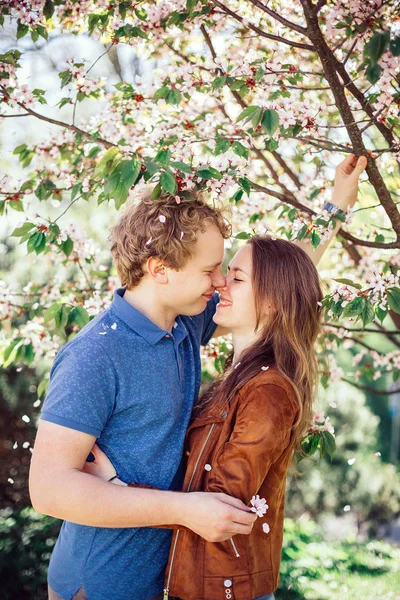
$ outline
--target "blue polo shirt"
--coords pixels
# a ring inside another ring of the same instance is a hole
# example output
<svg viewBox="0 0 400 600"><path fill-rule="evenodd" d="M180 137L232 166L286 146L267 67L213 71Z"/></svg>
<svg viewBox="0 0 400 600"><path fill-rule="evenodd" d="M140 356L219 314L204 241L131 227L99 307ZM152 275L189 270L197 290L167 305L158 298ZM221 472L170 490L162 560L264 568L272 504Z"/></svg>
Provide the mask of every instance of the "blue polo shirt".
<svg viewBox="0 0 400 600"><path fill-rule="evenodd" d="M164 331L124 300L124 290L120 289L115 293L112 305L93 320L58 352L51 371L49 389L41 415L42 419L96 436L97 442L113 463L122 480L148 484L166 490L180 490L183 482L182 461L184 439L193 405L198 395L201 375L200 346L208 342L216 327L213 318L218 296L214 294L203 313L194 317L178 316L172 332ZM81 586L90 600L146 600L162 591L172 532L167 529L137 528L106 528L83 526L65 521L50 560L48 580L52 589L65 600L70 600Z"/></svg>

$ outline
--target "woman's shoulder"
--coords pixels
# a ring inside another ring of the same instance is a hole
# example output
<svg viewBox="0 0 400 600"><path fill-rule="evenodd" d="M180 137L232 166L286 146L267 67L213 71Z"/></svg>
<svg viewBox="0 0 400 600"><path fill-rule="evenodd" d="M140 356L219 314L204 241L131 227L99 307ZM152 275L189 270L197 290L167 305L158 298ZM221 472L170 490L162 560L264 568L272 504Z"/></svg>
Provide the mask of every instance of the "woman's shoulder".
<svg viewBox="0 0 400 600"><path fill-rule="evenodd" d="M255 394L265 393L267 394L274 390L270 386L281 388L279 395L281 399L287 398L287 400L295 409L298 406L296 398L296 393L292 383L274 367L266 367L261 369L259 374L254 377L243 386L240 391L240 394L248 398Z"/></svg>

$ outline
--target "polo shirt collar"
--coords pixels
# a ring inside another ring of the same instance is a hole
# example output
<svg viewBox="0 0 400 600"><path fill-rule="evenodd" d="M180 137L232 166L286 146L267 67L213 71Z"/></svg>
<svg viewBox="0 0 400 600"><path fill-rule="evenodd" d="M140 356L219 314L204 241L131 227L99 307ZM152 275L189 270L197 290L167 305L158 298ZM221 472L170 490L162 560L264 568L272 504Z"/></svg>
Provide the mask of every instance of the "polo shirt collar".
<svg viewBox="0 0 400 600"><path fill-rule="evenodd" d="M112 306L113 311L132 329L147 341L149 344L154 345L167 335L171 337L171 331L163 330L123 298L125 292L125 288L120 288L115 291ZM187 335L187 331L179 315L176 319L172 334L176 342L182 341Z"/></svg>

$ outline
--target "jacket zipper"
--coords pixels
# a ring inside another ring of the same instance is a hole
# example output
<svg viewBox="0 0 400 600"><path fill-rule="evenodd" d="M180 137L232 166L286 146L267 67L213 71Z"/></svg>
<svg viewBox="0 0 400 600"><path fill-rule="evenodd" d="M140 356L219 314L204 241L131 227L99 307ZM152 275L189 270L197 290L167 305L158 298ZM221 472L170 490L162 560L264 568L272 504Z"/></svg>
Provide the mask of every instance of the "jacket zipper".
<svg viewBox="0 0 400 600"><path fill-rule="evenodd" d="M233 540L233 538L229 538L231 539L229 540L233 548L235 555L236 558L239 558L240 556L240 554L239 554L236 546Z"/></svg>
<svg viewBox="0 0 400 600"><path fill-rule="evenodd" d="M171 562L166 586L163 591L163 600L168 600L169 596L169 588L171 577L173 564L175 556L176 549L178 538L179 538L180 530L177 530L171 557ZM186 492L190 491L194 476L197 470L198 465L203 454L212 432L215 426L215 422L211 426L195 464L189 483L187 487Z"/></svg>

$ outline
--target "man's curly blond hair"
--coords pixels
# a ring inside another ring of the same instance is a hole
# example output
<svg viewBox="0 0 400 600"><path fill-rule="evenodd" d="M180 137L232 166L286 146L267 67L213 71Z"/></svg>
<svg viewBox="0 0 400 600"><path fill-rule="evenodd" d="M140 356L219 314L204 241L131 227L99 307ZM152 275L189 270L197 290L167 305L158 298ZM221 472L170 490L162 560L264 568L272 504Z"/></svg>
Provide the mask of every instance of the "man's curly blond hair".
<svg viewBox="0 0 400 600"><path fill-rule="evenodd" d="M118 222L111 230L110 238L112 254L122 286L129 290L137 286L144 274L143 267L149 257L156 256L163 260L167 266L175 270L182 269L193 254L199 232L204 232L209 224L217 226L224 239L228 239L232 234L231 226L225 215L227 211L227 207L218 207L209 205L198 191L184 192L180 194L178 203L175 196L163 193L156 199L151 199L151 189L146 189L137 202L128 205Z"/></svg>

